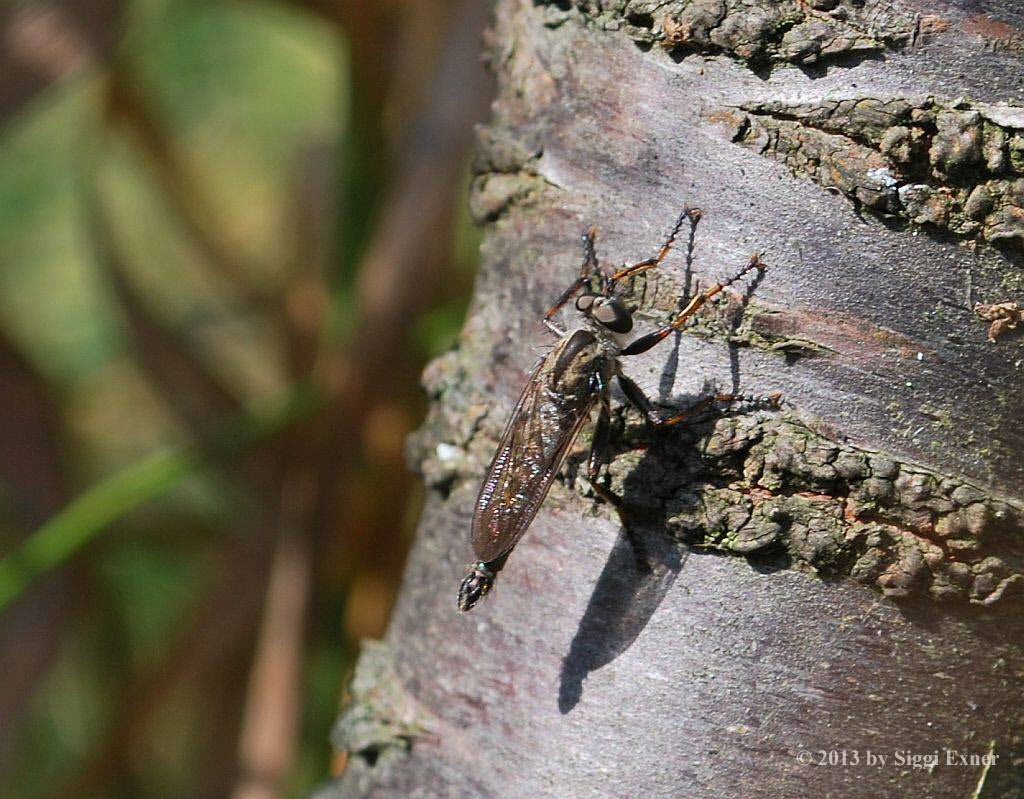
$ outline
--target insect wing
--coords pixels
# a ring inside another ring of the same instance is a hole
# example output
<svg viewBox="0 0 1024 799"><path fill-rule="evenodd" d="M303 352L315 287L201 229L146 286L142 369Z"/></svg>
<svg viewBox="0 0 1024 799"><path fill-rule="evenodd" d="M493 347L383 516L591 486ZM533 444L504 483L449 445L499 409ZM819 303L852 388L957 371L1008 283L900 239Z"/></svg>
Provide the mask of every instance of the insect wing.
<svg viewBox="0 0 1024 799"><path fill-rule="evenodd" d="M486 563L494 560L514 547L537 513L574 440L598 398L597 391L561 392L550 386L547 378L557 351L540 363L532 374L514 410L489 469L478 498L472 525L471 539L476 557Z"/></svg>

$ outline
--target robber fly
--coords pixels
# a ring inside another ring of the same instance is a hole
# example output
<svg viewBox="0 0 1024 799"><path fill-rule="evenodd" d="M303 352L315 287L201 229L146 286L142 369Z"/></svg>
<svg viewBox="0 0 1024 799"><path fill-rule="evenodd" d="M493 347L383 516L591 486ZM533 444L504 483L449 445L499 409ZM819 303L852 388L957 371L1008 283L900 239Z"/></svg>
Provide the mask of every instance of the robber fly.
<svg viewBox="0 0 1024 799"><path fill-rule="evenodd" d="M587 477L596 494L611 504L622 518L622 500L597 480L610 432L610 382L616 377L626 398L637 407L651 425L658 428L674 425L711 403L753 399L734 395L715 395L666 419L661 416L636 384L622 373L618 357L644 353L685 324L708 300L751 271L767 268L756 253L734 276L697 294L662 327L623 346L620 338L634 328L632 314L619 295L623 281L661 265L684 225L689 220L691 239L702 212L685 207L656 256L609 273L598 261L595 250L595 227L582 236L584 255L580 274L544 316L544 324L560 338L555 346L534 368L505 429L478 496L471 528L471 543L477 560L459 588L458 606L463 612L472 608L491 590L495 577L537 513L578 433L597 405L599 410L588 461ZM575 295L575 309L582 314L587 325L568 334L559 329L551 319Z"/></svg>

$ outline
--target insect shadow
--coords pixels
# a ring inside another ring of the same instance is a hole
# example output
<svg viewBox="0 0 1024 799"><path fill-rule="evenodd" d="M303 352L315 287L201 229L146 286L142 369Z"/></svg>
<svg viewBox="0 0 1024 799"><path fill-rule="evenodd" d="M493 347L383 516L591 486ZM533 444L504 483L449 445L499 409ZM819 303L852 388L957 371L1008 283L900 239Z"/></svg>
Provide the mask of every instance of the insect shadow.
<svg viewBox="0 0 1024 799"><path fill-rule="evenodd" d="M625 534L620 534L598 579L562 667L558 703L560 712L567 715L582 698L583 682L590 673L609 663L629 648L642 631L673 585L683 563L683 551L680 545L659 532L637 527L633 530L644 546L647 563L646 570L637 561L634 546Z"/></svg>

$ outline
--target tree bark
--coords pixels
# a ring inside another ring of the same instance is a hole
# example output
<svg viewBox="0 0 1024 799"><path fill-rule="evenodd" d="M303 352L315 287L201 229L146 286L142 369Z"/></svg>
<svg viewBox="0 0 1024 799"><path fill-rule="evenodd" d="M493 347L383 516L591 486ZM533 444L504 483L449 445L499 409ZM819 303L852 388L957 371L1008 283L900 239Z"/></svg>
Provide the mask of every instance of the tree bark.
<svg viewBox="0 0 1024 799"><path fill-rule="evenodd" d="M943 0L691 0L644 2L499 0L487 52L500 83L491 123L480 131L471 206L488 228L475 299L458 348L433 364L424 376L433 411L409 450L431 490L388 637L366 648L334 742L350 754L348 772L322 796L595 797L1024 796L1024 616L1024 445L1021 336L1010 332L991 343L972 306L1024 298L1024 111L1019 82L1024 60L1024 12L1016 3ZM664 434L647 433L634 411L617 409L610 485L621 493L655 568L640 575L615 515L576 478L577 452L485 602L467 615L455 611L455 589L472 555L466 536L480 479L531 363L551 341L539 317L579 269L579 233L596 223L600 258L616 264L653 256L684 202L704 210L689 254L681 245L656 275L633 286L643 333L670 312L691 273L703 286L730 275L756 250L770 266L763 278L707 307L682 335L624 363L627 373L667 405L681 406L709 389L785 395L780 411L737 409Z"/></svg>

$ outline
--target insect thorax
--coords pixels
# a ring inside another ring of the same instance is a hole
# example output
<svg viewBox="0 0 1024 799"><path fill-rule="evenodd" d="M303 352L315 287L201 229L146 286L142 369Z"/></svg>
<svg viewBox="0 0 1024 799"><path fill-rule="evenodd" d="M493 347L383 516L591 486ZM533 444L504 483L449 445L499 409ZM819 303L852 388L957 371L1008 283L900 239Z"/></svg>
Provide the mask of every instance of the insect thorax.
<svg viewBox="0 0 1024 799"><path fill-rule="evenodd" d="M619 348L617 342L607 334L600 331L581 329L566 335L556 346L542 369L549 390L568 396L587 396L595 391L594 379L602 379L606 382L610 375L611 366Z"/></svg>

